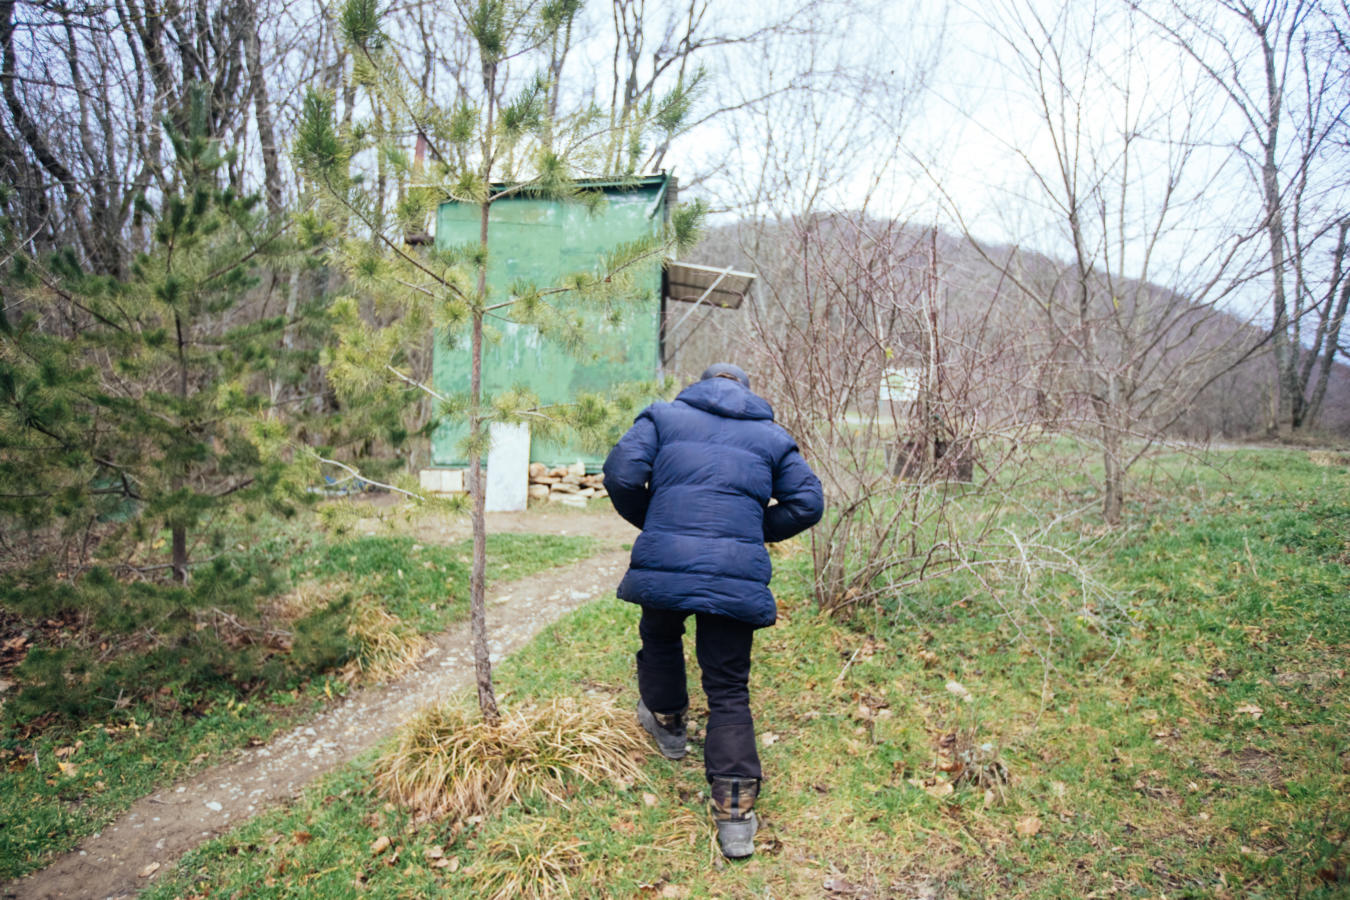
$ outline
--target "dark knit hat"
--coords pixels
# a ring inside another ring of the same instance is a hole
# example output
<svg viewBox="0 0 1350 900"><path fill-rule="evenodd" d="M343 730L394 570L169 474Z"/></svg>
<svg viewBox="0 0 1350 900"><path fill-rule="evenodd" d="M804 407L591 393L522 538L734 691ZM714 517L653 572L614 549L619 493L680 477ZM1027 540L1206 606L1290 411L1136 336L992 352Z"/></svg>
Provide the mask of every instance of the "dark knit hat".
<svg viewBox="0 0 1350 900"><path fill-rule="evenodd" d="M739 382L746 388L750 388L750 382L747 374L740 367L729 363L715 363L707 368L702 374L699 380L705 380L717 377L728 378Z"/></svg>

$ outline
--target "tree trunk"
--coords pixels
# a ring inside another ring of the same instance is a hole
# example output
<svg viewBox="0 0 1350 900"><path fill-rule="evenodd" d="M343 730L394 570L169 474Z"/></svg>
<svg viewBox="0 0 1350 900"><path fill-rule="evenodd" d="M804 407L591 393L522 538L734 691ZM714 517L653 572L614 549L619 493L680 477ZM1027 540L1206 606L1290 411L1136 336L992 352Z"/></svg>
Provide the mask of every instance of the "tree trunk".
<svg viewBox="0 0 1350 900"><path fill-rule="evenodd" d="M181 522L171 522L172 548L171 569L174 580L183 585L187 585L189 578L186 533L186 525ZM177 338L178 374L178 385L180 398L185 402L188 396L189 387L186 349L188 338L182 318L175 313L175 321ZM173 486L175 492L182 490L187 482L185 467L174 477Z"/></svg>
<svg viewBox="0 0 1350 900"><path fill-rule="evenodd" d="M1283 95L1276 70L1275 49L1268 37L1262 34L1262 46L1265 68L1267 97L1266 132L1263 138L1262 180L1272 280L1272 346L1278 389L1279 408L1276 413L1276 428L1282 427L1286 417L1291 429L1299 429L1302 419L1303 395L1298 385L1297 370L1298 346L1289 340L1288 304L1285 287L1285 245L1283 200L1279 183L1278 144Z"/></svg>
<svg viewBox="0 0 1350 900"><path fill-rule="evenodd" d="M1104 472L1103 481L1103 517L1106 523L1111 526L1119 525L1122 517L1124 488L1124 473L1121 464L1121 440L1117 430L1104 422L1102 427Z"/></svg>
<svg viewBox="0 0 1350 900"><path fill-rule="evenodd" d="M282 213L283 195L280 165L262 59L257 10L257 0L251 0L248 4L248 32L245 38L245 53L254 106L263 165L267 207L270 215L278 216Z"/></svg>
<svg viewBox="0 0 1350 900"><path fill-rule="evenodd" d="M1340 225L1332 272L1333 283L1327 294L1328 311L1323 353L1313 390L1307 409L1306 422L1310 426L1315 423L1321 409L1330 376L1340 345L1340 335L1350 302L1350 273L1345 272L1344 263L1347 252L1347 237L1350 232L1350 221L1343 221ZM1339 298L1336 297L1336 285L1340 286Z"/></svg>
<svg viewBox="0 0 1350 900"><path fill-rule="evenodd" d="M1121 414L1116 373L1107 373L1102 379L1106 384L1095 384L1091 399L1091 404L1100 432L1103 465L1102 494L1102 513L1106 524L1113 527L1120 524L1123 507L1124 485L1124 470L1122 454L1123 435L1116 419Z"/></svg>
<svg viewBox="0 0 1350 900"><path fill-rule="evenodd" d="M486 724L494 727L500 720L492 680L491 662L487 640L485 610L486 531L485 512L485 488L481 454L483 423L480 412L482 385L483 308L486 304L486 258L479 265L477 287L478 306L473 312L471 351L471 374L469 419L470 437L469 465L473 551L470 584L471 636L479 706ZM481 205L480 240L485 249L487 245L490 202Z"/></svg>
<svg viewBox="0 0 1350 900"><path fill-rule="evenodd" d="M188 582L188 559L186 533L186 527L180 524L174 524L171 530L172 553L171 568L174 580L180 584L186 586Z"/></svg>

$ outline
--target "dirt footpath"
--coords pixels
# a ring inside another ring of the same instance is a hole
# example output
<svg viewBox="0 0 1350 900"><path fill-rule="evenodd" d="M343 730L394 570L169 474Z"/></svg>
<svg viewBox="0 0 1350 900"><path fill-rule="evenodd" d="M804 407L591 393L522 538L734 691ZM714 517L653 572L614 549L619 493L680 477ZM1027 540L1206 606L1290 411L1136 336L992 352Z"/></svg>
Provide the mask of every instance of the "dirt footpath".
<svg viewBox="0 0 1350 900"><path fill-rule="evenodd" d="M610 509L597 501L592 509L574 510L552 504L533 505L525 512L490 512L486 514L487 533L525 533L559 535L584 535L607 541L633 541L639 532ZM376 494L356 501L358 518L354 531L359 534L393 533L411 536L424 542L446 543L471 538L471 524L467 515L440 515L420 512L412 505L386 495Z"/></svg>
<svg viewBox="0 0 1350 900"><path fill-rule="evenodd" d="M219 835L270 806L294 797L312 780L359 755L399 727L415 711L474 683L467 621L437 636L418 668L396 682L362 689L332 708L261 747L243 751L234 761L222 764L140 800L121 817L46 868L5 886L0 896L22 898L108 898L132 896L199 843ZM628 562L628 552L609 542L637 534L616 516L551 514L560 521L525 513L518 520L521 526L499 530L558 531L607 538L611 548L586 560L510 582L488 592L488 620L492 658L494 663L523 645L549 623L589 601L612 594Z"/></svg>

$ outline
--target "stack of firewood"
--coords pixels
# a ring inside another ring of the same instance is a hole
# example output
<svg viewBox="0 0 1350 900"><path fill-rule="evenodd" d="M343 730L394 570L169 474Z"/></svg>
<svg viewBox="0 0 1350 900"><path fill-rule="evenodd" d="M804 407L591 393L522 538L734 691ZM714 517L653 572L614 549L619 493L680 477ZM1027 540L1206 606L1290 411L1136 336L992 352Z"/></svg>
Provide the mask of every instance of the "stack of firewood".
<svg viewBox="0 0 1350 900"><path fill-rule="evenodd" d="M590 497L606 497L607 493L603 485L603 475L598 473L591 475L586 474L584 464L579 462L569 466L550 468L541 463L531 463L529 467L529 497L534 500L544 500L582 508Z"/></svg>

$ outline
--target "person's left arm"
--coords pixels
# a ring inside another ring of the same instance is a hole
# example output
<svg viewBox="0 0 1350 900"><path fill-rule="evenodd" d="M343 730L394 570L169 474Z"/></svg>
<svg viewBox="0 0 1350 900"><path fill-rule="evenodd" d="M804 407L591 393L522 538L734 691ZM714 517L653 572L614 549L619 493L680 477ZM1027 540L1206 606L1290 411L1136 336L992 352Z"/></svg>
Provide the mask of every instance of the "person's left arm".
<svg viewBox="0 0 1350 900"><path fill-rule="evenodd" d="M820 481L802 456L794 443L775 465L773 480L773 497L778 503L766 508L764 518L764 541L771 542L786 540L816 524L823 515L823 493Z"/></svg>

